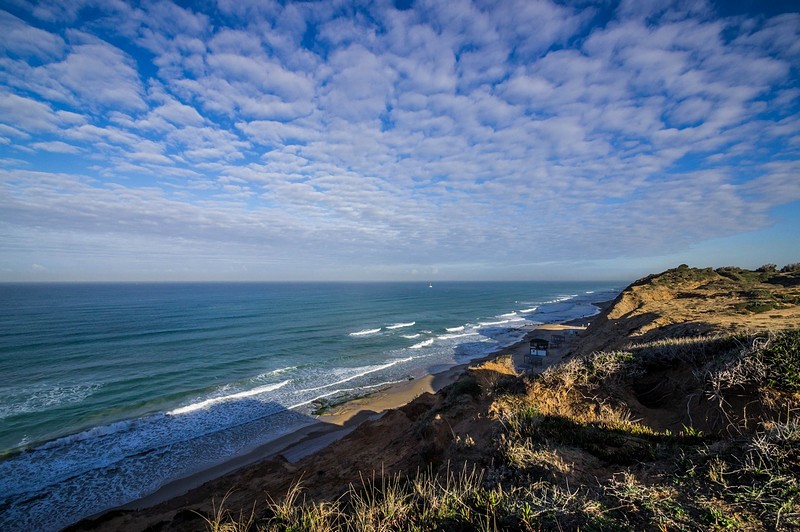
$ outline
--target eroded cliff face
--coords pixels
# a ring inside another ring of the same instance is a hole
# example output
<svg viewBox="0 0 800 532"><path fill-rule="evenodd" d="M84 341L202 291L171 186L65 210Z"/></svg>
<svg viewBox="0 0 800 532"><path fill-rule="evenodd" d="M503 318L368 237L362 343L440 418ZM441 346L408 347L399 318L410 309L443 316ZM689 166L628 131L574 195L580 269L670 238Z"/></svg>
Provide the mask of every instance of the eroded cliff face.
<svg viewBox="0 0 800 532"><path fill-rule="evenodd" d="M800 325L800 273L757 272L736 268L700 269L682 266L640 279L629 286L599 315L593 320L576 351L583 354L601 350L620 349L628 345L669 337L694 336L716 331L744 331L779 330Z"/></svg>

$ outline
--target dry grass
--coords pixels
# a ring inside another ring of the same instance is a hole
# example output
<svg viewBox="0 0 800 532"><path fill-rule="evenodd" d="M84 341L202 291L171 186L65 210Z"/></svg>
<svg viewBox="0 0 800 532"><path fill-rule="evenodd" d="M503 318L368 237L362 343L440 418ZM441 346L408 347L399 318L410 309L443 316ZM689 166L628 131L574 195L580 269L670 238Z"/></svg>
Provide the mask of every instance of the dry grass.
<svg viewBox="0 0 800 532"><path fill-rule="evenodd" d="M432 530L786 530L800 528L800 423L797 393L792 388L800 363L800 330L747 336L719 336L663 340L632 346L623 351L594 353L551 368L524 383L523 394L516 385L513 393L501 393L497 383L484 381L482 393L471 380L453 395L486 395L493 400L491 411L497 424L496 436L483 451L481 465L446 466L440 471L430 469L409 477L383 471L364 476L334 501L305 501L299 483L280 501L269 500L260 514L234 516L218 507L207 521L210 531L350 530L355 531ZM697 392L726 413L744 395L763 406L759 422L745 431L704 434L690 424L677 431L658 430L635 418L627 401L636 382L683 368ZM479 451L473 441L469 452ZM456 441L455 450L465 445Z"/></svg>
<svg viewBox="0 0 800 532"><path fill-rule="evenodd" d="M222 499L218 505L212 499L212 511L210 516L199 514L206 523L210 532L245 532L251 529L255 521L255 504L249 515L245 515L241 510L235 517L229 510L225 509L227 500L231 494L230 490Z"/></svg>

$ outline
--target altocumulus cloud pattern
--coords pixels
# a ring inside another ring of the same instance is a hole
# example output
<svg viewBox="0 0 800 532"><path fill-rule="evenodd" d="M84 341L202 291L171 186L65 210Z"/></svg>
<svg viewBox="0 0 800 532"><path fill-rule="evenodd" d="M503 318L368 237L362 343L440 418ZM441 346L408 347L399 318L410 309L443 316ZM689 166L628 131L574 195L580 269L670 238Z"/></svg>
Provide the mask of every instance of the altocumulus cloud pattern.
<svg viewBox="0 0 800 532"><path fill-rule="evenodd" d="M775 2L768 13L734 9L732 3L628 1L615 2L477 1L278 2L247 0L207 2L37 1L9 0L0 15L0 279L264 279L460 277L522 277L580 261L649 256L682 250L698 242L779 224L771 213L800 199L798 118L800 49L800 14Z"/></svg>

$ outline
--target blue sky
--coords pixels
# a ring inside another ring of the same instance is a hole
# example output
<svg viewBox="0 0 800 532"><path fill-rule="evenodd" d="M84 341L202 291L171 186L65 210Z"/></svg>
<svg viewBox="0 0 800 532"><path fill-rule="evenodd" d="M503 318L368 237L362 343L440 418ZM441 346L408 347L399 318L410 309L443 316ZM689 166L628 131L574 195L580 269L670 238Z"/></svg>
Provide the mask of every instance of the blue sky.
<svg viewBox="0 0 800 532"><path fill-rule="evenodd" d="M235 0L193 2L93 0L53 1L5 0L0 25L0 280L297 280L630 279L684 262L698 266L781 264L800 261L800 16L797 2L517 1L310 2Z"/></svg>

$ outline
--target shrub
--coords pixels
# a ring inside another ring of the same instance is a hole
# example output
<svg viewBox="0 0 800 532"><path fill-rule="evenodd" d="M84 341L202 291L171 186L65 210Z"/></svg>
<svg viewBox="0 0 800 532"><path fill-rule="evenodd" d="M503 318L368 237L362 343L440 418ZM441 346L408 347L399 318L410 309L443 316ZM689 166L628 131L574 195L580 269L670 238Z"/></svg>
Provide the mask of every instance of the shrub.
<svg viewBox="0 0 800 532"><path fill-rule="evenodd" d="M770 338L762 352L762 356L769 369L768 383L780 389L792 392L800 392L800 329L777 334L774 338Z"/></svg>
<svg viewBox="0 0 800 532"><path fill-rule="evenodd" d="M480 385L474 377L468 376L454 383L447 394L448 401L463 395L468 395L476 399L480 397L482 393L482 390Z"/></svg>

